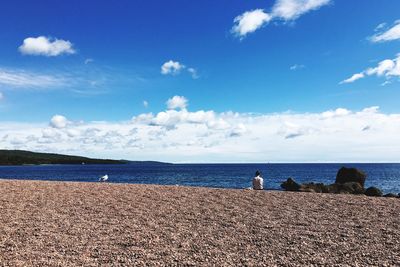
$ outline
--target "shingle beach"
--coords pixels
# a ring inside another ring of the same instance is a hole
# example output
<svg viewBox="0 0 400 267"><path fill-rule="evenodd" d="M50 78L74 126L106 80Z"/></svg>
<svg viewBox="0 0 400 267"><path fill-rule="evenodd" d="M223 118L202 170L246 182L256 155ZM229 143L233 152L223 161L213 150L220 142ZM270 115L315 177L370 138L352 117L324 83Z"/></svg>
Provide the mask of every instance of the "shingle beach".
<svg viewBox="0 0 400 267"><path fill-rule="evenodd" d="M396 266L400 266L400 198L376 198L363 196L269 191L237 190L171 186L95 183L0 180L0 266L182 266Z"/></svg>

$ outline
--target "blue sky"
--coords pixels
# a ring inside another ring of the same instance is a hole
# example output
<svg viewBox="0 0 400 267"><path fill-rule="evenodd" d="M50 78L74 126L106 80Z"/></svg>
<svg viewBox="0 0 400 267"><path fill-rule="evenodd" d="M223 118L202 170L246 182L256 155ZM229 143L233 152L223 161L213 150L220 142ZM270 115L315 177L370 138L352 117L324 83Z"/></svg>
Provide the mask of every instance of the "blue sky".
<svg viewBox="0 0 400 267"><path fill-rule="evenodd" d="M35 125L33 137L43 138L44 127L57 129L102 121L109 124L131 122L141 115L152 113L155 119L160 112L171 110L212 111L217 119L234 120L221 117L228 111L244 116L280 116L287 113L301 115L347 110L353 115L368 108L379 106L379 114L391 118L400 112L398 101L400 97L397 55L400 51L400 31L398 25L400 2L396 0L369 0L367 4L359 1L330 0L210 1L3 1L0 13L0 124L4 147L54 151L61 140L45 147L43 142L32 143L27 136L21 136L18 143L3 138L24 125ZM165 160L172 157L177 161L185 161L189 154L189 161L207 161L211 154L217 156L210 161L242 161L228 157L229 150L221 148L218 152L205 149L194 156L187 152L165 155L145 154L146 157ZM251 127L243 121L231 122L229 131L242 128L243 133L252 132ZM85 146L79 140L82 150L70 152L104 157L108 156ZM112 156L138 157L136 151L112 150ZM55 127L50 121L56 114L64 118L65 127ZM166 100L178 95L176 108L166 108ZM315 161L321 156L300 155L295 159ZM295 129L304 127L305 122L295 122ZM334 156L324 161L342 160L341 156ZM266 151L257 151L266 158L271 157ZM301 130L298 137L311 133L307 130ZM257 157L249 157L243 161L258 161ZM274 124L274 128L278 134L282 126ZM295 160L284 156L276 160ZM69 152L71 148L65 147L60 152ZM356 153L348 160L358 160ZM153 122L148 125L167 127ZM168 138L161 146L172 143ZM148 141L137 147L148 147Z"/></svg>

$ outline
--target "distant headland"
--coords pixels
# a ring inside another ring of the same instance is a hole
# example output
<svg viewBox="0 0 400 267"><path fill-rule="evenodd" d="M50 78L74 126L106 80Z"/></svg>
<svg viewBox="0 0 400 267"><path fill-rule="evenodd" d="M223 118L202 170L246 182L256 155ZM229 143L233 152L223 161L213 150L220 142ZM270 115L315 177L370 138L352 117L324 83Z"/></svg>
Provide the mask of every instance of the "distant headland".
<svg viewBox="0 0 400 267"><path fill-rule="evenodd" d="M58 154L52 153L41 153L29 151L19 150L0 150L0 165L33 165L56 164L134 164L145 165L150 164L154 165L159 164L170 164L154 161L133 161L123 160L101 159L97 159L85 157L69 155Z"/></svg>

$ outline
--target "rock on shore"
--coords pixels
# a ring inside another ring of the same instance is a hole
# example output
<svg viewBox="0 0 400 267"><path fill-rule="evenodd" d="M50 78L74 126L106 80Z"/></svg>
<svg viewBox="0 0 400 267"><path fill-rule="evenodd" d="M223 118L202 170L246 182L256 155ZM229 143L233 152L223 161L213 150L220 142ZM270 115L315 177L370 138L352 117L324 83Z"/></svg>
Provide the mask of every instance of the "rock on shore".
<svg viewBox="0 0 400 267"><path fill-rule="evenodd" d="M364 187L366 178L366 174L362 171L358 169L354 168L349 168L343 167L339 169L339 170L336 177L335 184L343 184L351 182L358 183L363 187Z"/></svg>
<svg viewBox="0 0 400 267"><path fill-rule="evenodd" d="M326 185L322 183L308 183L300 184L296 182L293 178L289 178L280 185L285 191L304 192L328 193L341 194L353 194L357 195L364 194L368 196L380 197L384 195L379 188L375 187L364 188L366 178L366 174L362 171L354 168L347 168L343 167L338 171L336 179L334 184ZM387 197L395 197L395 195L390 193L385 195Z"/></svg>

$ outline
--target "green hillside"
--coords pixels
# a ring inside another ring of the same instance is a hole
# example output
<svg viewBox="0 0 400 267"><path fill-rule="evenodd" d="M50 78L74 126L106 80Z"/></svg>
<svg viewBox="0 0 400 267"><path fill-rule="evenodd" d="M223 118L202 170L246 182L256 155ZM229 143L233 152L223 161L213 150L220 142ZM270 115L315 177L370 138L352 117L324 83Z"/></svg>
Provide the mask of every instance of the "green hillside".
<svg viewBox="0 0 400 267"><path fill-rule="evenodd" d="M66 155L47 153L39 153L27 151L19 150L0 150L0 165L25 165L30 164L34 165L45 164L122 164L127 163L127 161L119 160L99 159L95 159L83 157Z"/></svg>

